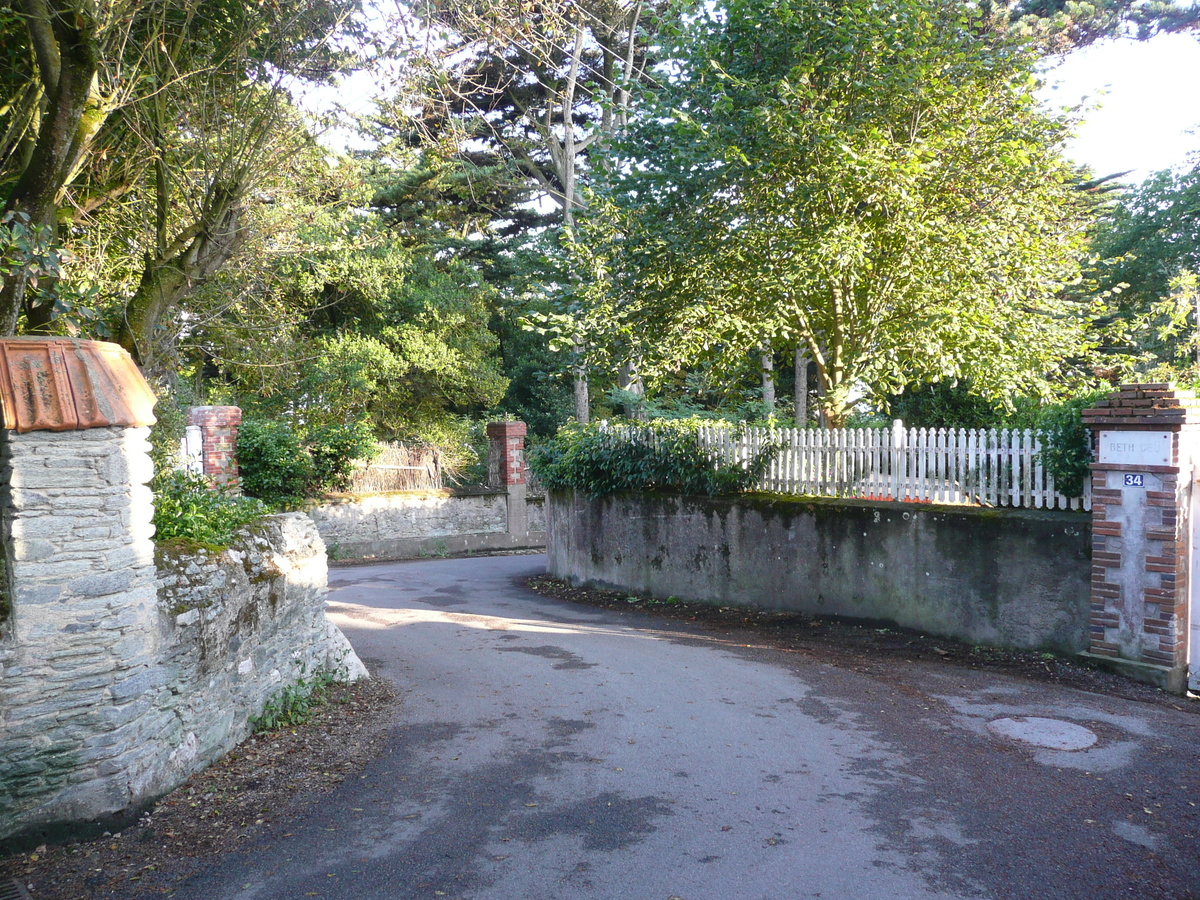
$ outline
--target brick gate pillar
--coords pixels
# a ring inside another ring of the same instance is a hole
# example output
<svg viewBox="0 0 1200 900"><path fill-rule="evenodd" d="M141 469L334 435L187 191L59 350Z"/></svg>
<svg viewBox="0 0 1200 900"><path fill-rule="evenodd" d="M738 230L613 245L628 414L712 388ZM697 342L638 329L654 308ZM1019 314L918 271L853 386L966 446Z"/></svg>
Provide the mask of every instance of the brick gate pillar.
<svg viewBox="0 0 1200 900"><path fill-rule="evenodd" d="M188 408L188 425L199 427L201 433L202 473L214 487L224 487L236 491L239 487L239 475L236 456L237 435L242 419L242 410L235 406L201 406Z"/></svg>
<svg viewBox="0 0 1200 900"><path fill-rule="evenodd" d="M507 532L512 535L524 536L528 534L528 513L526 503L526 490L524 444L527 428L524 422L494 422L487 425L486 432L489 439L488 476L489 486L505 489L507 497Z"/></svg>
<svg viewBox="0 0 1200 900"><path fill-rule="evenodd" d="M1193 392L1178 390L1167 384L1127 384L1083 413L1084 423L1092 429L1096 454L1092 469L1093 550L1089 656L1136 677L1177 693L1184 691L1187 671L1187 642L1191 580L1191 510L1193 465L1200 440L1200 403Z"/></svg>

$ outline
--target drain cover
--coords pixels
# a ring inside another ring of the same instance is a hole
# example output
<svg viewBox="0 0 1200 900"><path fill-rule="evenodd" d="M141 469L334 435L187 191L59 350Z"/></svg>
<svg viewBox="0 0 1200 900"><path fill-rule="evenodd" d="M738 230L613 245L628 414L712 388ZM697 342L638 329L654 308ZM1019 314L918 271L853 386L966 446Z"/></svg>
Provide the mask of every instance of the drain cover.
<svg viewBox="0 0 1200 900"><path fill-rule="evenodd" d="M32 900L31 895L21 883L15 880L0 881L0 900Z"/></svg>
<svg viewBox="0 0 1200 900"><path fill-rule="evenodd" d="M989 730L996 735L1030 744L1041 748L1066 751L1075 751L1087 749L1097 743L1097 736L1090 730L1082 726L1060 720L1036 717L1010 717L998 719L988 723Z"/></svg>

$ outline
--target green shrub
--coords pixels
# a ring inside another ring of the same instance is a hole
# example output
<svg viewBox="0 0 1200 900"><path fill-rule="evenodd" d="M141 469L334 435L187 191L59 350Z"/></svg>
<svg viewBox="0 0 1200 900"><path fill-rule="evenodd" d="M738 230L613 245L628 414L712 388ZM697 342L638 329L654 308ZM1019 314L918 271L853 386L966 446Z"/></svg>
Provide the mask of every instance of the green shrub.
<svg viewBox="0 0 1200 900"><path fill-rule="evenodd" d="M348 489L355 460L372 458L378 450L369 424L363 421L346 424L325 425L305 435L283 420L251 420L243 424L238 435L237 449L239 469L244 492L275 506L287 506L329 490Z"/></svg>
<svg viewBox="0 0 1200 900"><path fill-rule="evenodd" d="M238 529L261 518L269 512L264 504L252 498L236 496L223 491L211 489L204 478L181 471L170 471L157 476L152 485L155 497L154 523L156 530L156 539L162 541L181 538L212 545L228 545Z"/></svg>
<svg viewBox="0 0 1200 900"><path fill-rule="evenodd" d="M1083 424L1081 413L1107 394L1105 390L1090 392L1044 409L1038 417L1037 429L1041 450L1039 454L1043 464L1054 480L1056 490L1068 497L1082 497L1085 480L1089 477L1092 458L1090 442L1090 429Z"/></svg>
<svg viewBox="0 0 1200 900"><path fill-rule="evenodd" d="M297 502L311 493L315 480L315 467L311 457L302 445L299 436L285 421L250 421L244 423L238 433L237 456L243 491L274 506L286 506Z"/></svg>
<svg viewBox="0 0 1200 900"><path fill-rule="evenodd" d="M529 453L530 464L542 484L550 490L576 489L598 497L621 491L666 491L713 496L744 491L756 484L777 450L769 445L745 465L717 463L700 445L697 429L705 423L698 420L657 420L650 423L638 424L628 436L620 436L598 424L586 426L566 425L553 438L542 442Z"/></svg>
<svg viewBox="0 0 1200 900"><path fill-rule="evenodd" d="M165 473L173 470L178 464L181 441L184 437L187 425L187 410L178 397L162 384L157 384L156 391L158 398L153 411L156 420L150 431L150 455L153 462L155 471Z"/></svg>
<svg viewBox="0 0 1200 900"><path fill-rule="evenodd" d="M314 432L305 444L312 460L314 473L314 486L319 490L343 491L349 489L355 461L372 459L378 454L378 447L371 425L366 420L352 423L329 425Z"/></svg>

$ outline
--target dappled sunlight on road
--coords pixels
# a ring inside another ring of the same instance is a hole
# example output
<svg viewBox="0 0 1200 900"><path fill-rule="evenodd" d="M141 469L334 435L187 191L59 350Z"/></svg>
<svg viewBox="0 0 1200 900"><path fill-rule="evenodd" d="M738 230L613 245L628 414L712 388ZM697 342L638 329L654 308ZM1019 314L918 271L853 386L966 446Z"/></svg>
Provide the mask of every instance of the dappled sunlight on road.
<svg viewBox="0 0 1200 900"><path fill-rule="evenodd" d="M385 608L329 600L326 613L338 628L351 629L384 630L395 627L428 624L456 625L477 630L632 638L647 640L685 640L691 642L738 648L769 648L769 645L751 644L730 640L722 635L640 627L624 624L617 626L556 622L544 620L458 613L432 609L395 607ZM786 652L795 652L779 648L772 648Z"/></svg>
<svg viewBox="0 0 1200 900"><path fill-rule="evenodd" d="M563 623L539 620L456 613L439 610L414 608L383 608L332 601L327 604L327 614L340 627L385 629L390 627L423 624L449 624L483 630L559 634L596 635L661 639L668 636L668 632L620 627L596 626L579 623Z"/></svg>

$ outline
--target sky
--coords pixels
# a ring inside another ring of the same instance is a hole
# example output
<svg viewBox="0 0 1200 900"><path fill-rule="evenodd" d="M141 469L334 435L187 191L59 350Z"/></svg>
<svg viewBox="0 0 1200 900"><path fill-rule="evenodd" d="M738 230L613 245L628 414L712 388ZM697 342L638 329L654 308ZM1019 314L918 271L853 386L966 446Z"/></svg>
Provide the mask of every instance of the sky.
<svg viewBox="0 0 1200 900"><path fill-rule="evenodd" d="M1041 91L1042 100L1055 107L1075 105L1085 98L1088 106L1075 140L1067 146L1068 155L1080 163L1088 164L1098 176L1133 169L1123 180L1138 183L1153 172L1184 164L1189 152L1200 151L1200 39L1194 34L1159 35L1148 41L1112 40L1073 53L1048 74L1049 85Z"/></svg>

